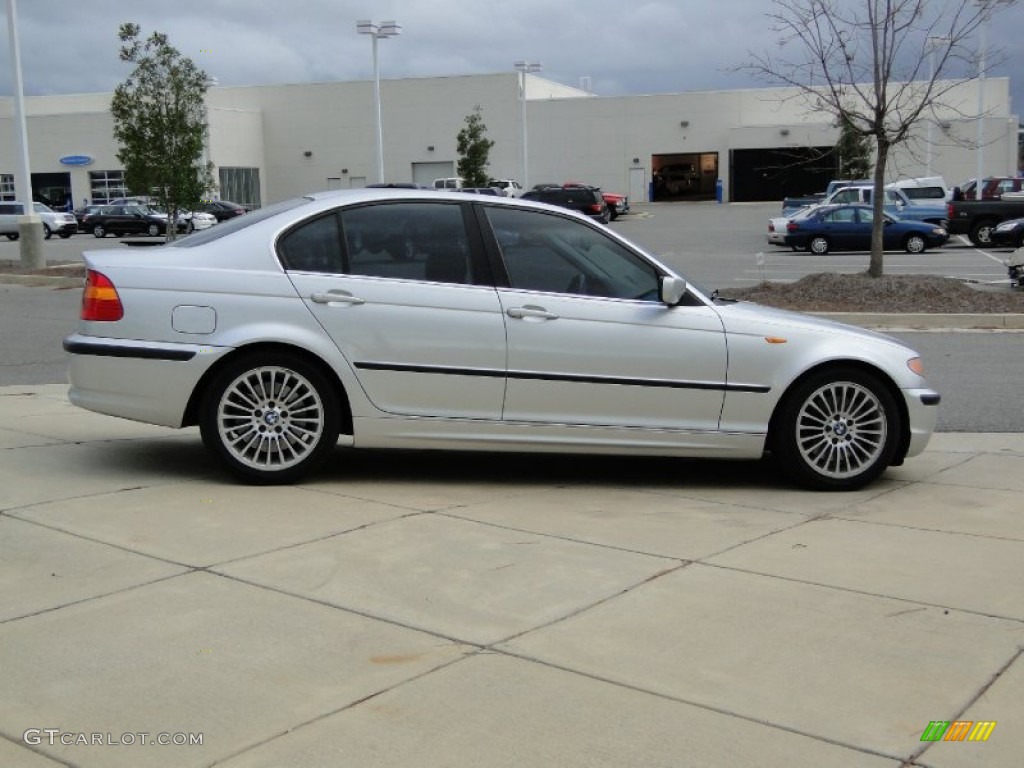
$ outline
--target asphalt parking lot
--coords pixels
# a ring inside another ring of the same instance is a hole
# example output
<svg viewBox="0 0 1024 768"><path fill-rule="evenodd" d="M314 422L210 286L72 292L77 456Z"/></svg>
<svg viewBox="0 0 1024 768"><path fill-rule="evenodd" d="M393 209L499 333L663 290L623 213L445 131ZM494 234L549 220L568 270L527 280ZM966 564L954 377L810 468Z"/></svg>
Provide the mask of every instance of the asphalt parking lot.
<svg viewBox="0 0 1024 768"><path fill-rule="evenodd" d="M938 433L927 451L856 494L796 491L765 462L337 450L328 468L297 487L259 488L232 483L211 463L195 430L175 431L113 419L70 407L62 384L0 386L0 765L6 768L157 766L596 766L1016 768L1024 749L1024 544L1024 434ZM721 223L724 246L700 243L685 257L704 283L748 260L757 238ZM653 249L700 222L654 211L612 225ZM971 723L963 741L922 741L934 722ZM965 247L955 268L983 270L985 257ZM82 235L53 245L122 247ZM995 723L984 742L965 738L980 723Z"/></svg>

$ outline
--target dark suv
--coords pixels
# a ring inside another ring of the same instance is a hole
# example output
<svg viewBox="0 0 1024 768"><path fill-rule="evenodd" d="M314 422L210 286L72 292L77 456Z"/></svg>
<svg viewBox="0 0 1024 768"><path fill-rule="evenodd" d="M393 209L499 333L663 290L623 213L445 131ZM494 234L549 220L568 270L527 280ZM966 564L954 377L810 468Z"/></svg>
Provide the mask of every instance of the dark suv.
<svg viewBox="0 0 1024 768"><path fill-rule="evenodd" d="M541 202L568 208L584 214L605 224L610 221L610 212L599 188L588 186L565 187L553 185L539 185L522 195L521 199Z"/></svg>

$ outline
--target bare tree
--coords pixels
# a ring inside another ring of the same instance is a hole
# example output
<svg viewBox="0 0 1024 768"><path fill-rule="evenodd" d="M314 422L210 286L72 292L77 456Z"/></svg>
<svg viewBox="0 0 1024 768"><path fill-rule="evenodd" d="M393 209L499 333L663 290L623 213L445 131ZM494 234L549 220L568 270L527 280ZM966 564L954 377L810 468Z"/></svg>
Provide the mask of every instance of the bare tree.
<svg viewBox="0 0 1024 768"><path fill-rule="evenodd" d="M777 53L752 54L751 63L740 68L772 82L794 87L811 108L831 115L837 124L872 140L875 147L872 246L868 275L879 278L883 273L883 191L886 168L893 148L911 139L913 126L931 117L927 113L962 84L976 78L984 64L973 36L997 7L1014 4L1017 0L773 0L776 9L767 15L780 39Z"/></svg>

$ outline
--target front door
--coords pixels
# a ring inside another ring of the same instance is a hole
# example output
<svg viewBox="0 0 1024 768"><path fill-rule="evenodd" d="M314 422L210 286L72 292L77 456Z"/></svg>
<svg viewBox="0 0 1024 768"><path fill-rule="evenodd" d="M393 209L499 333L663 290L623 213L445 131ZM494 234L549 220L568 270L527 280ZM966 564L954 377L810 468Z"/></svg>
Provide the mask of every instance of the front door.
<svg viewBox="0 0 1024 768"><path fill-rule="evenodd" d="M488 206L487 214L512 285L498 290L508 334L508 381L504 412L504 420L574 425L674 428L704 431L718 429L726 379L726 344L721 322L714 310L702 304L668 307L658 300L659 270L599 229L563 216Z"/></svg>

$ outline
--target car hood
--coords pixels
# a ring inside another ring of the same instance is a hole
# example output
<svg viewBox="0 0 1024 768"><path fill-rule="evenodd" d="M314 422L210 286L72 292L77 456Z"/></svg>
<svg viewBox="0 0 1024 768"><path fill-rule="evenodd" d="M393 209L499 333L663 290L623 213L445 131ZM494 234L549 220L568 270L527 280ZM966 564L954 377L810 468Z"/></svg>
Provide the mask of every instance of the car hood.
<svg viewBox="0 0 1024 768"><path fill-rule="evenodd" d="M845 336L854 339L907 348L905 344L890 336L843 323L798 312L779 309L744 301L717 300L714 304L727 333L754 335L764 335L771 332L782 333L819 334Z"/></svg>

